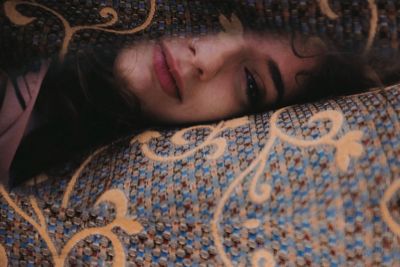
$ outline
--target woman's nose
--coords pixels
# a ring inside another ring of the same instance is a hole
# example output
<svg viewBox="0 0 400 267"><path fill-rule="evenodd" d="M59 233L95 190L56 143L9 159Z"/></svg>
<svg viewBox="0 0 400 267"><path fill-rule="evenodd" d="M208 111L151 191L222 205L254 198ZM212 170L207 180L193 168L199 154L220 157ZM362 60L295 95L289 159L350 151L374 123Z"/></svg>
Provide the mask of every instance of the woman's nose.
<svg viewBox="0 0 400 267"><path fill-rule="evenodd" d="M237 53L236 45L232 44L228 46L226 45L226 41L217 36L211 36L207 37L199 38L194 38L190 41L188 46L193 57L193 65L195 74L200 80L204 81L212 79L217 73L221 71L230 63L231 63Z"/></svg>

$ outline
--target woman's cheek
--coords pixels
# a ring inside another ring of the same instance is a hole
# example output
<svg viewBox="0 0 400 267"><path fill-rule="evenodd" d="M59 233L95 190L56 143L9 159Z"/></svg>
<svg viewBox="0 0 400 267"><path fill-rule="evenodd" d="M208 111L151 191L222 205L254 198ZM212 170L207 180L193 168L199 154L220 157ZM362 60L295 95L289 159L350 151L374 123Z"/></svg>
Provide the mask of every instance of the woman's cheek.
<svg viewBox="0 0 400 267"><path fill-rule="evenodd" d="M142 105L142 112L146 115L156 120L169 123L195 123L228 118L238 114L240 111L241 104L239 102L237 90L232 78L230 79L216 79L209 83L197 84L197 86L191 88L183 102L169 101L169 98L153 97L147 97L147 101Z"/></svg>
<svg viewBox="0 0 400 267"><path fill-rule="evenodd" d="M208 120L212 120L225 119L230 117L236 114L238 112L235 99L235 95L228 91L221 88L218 90L209 95L205 95L203 99L202 104L196 107L195 113L202 116L203 120L207 121Z"/></svg>

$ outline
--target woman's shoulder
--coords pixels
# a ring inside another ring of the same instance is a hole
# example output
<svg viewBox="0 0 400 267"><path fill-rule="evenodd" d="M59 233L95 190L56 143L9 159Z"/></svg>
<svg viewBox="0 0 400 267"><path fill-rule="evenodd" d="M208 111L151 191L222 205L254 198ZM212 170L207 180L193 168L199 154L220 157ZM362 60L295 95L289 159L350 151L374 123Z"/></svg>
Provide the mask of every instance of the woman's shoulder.
<svg viewBox="0 0 400 267"><path fill-rule="evenodd" d="M0 75L0 86L1 92L0 97L0 182L6 182L9 167L17 149L27 129L36 100L40 90L41 85L48 69L49 63L48 61L41 61L39 67L35 70L29 71L24 74L13 77L5 74Z"/></svg>

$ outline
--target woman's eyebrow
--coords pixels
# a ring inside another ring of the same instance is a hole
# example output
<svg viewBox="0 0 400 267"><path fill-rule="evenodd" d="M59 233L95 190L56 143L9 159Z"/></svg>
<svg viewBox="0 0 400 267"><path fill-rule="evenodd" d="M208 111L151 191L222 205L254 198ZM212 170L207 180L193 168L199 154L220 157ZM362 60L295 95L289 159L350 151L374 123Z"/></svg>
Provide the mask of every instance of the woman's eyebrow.
<svg viewBox="0 0 400 267"><path fill-rule="evenodd" d="M280 103L283 99L284 93L285 91L284 84L283 82L281 73L277 64L273 59L269 59L267 63L268 67L270 73L276 90L278 95L276 102L276 103Z"/></svg>

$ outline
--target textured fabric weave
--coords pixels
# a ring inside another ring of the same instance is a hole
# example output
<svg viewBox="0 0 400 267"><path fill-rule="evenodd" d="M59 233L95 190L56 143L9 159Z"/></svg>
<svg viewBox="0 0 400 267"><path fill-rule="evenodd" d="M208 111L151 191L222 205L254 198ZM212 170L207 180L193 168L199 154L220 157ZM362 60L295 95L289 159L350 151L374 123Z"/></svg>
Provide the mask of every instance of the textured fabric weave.
<svg viewBox="0 0 400 267"><path fill-rule="evenodd" d="M28 265L69 266L91 265L134 266L272 266L276 265L323 266L356 265L379 266L397 266L400 261L400 135L400 87L395 87L382 92L377 92L312 104L289 107L281 110L193 128L150 131L121 140L97 151L76 166L67 164L65 170L37 177L35 186L31 184L10 193L0 187L0 262L9 266Z"/></svg>
<svg viewBox="0 0 400 267"><path fill-rule="evenodd" d="M105 50L133 43L138 40L158 38L162 36L185 36L200 35L218 32L222 29L219 20L220 15L230 16L235 13L247 28L265 31L299 32L305 35L317 35L334 43L340 50L364 51L372 48L380 51L382 55L390 56L399 48L399 15L400 5L397 1L385 0L277 0L266 1L258 0L204 0L200 1L188 0L133 0L117 1L105 0L97 1L87 0L81 1L69 0L63 1L41 0L31 1L5 0L0 11L0 68L5 69L26 67L28 62L33 62L39 58L58 55L63 59L67 54L73 55L79 50L88 47L100 47Z"/></svg>
<svg viewBox="0 0 400 267"><path fill-rule="evenodd" d="M184 129L158 130L123 139L101 149L79 162L67 163L65 167L39 176L25 186L9 192L0 186L0 266L273 266L277 265L300 266L399 266L400 254L400 87L393 87L385 91L329 100L217 123ZM372 0L224 1L147 0L19 1L2 1L0 11L0 69L29 69L38 58L57 56L61 59L89 46L97 46L105 50L144 39L172 36L202 35L223 30L221 15L231 19L231 14L237 15L245 27L317 35L333 41L340 49L363 52L373 48L387 56L398 50L399 22L399 3L395 1Z"/></svg>

